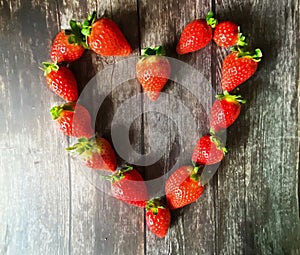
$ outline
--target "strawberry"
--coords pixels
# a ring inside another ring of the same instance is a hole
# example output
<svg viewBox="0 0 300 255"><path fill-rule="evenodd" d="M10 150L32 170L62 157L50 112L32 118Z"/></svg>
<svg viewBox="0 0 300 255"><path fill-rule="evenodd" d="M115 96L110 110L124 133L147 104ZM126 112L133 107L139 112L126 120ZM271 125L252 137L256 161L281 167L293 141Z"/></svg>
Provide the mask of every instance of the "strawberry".
<svg viewBox="0 0 300 255"><path fill-rule="evenodd" d="M260 50L256 49L254 53L244 52L241 48L238 48L236 53L234 48L234 52L230 53L225 59L222 66L222 80L221 78L222 89L230 92L238 86L250 78L256 71L258 66L258 62L261 60L262 54Z"/></svg>
<svg viewBox="0 0 300 255"><path fill-rule="evenodd" d="M147 200L146 207L146 223L148 227L154 234L160 238L161 238L165 237L168 231L170 224L171 220L171 216L169 208L166 207L162 202L160 198L155 198L148 201Z"/></svg>
<svg viewBox="0 0 300 255"><path fill-rule="evenodd" d="M192 160L195 164L200 165L200 164L207 165L215 164L221 161L227 151L225 147L221 144L220 140L215 136L211 135L206 135L199 139L199 140L196 145L192 156Z"/></svg>
<svg viewBox="0 0 300 255"><path fill-rule="evenodd" d="M85 38L81 33L81 24L72 20L70 22L71 29L65 30L60 31L55 38L53 42L52 47L50 54L51 60L57 63L64 62L71 62L76 60L80 58L87 47L85 40Z"/></svg>
<svg viewBox="0 0 300 255"><path fill-rule="evenodd" d="M225 129L234 123L234 122L238 117L240 113L241 109L241 104L239 103L244 103L246 102L241 96L231 95L226 91L224 91L224 93L216 96L217 100L214 103L211 110L211 116L210 123L211 133L213 134L217 132L221 129Z"/></svg>
<svg viewBox="0 0 300 255"><path fill-rule="evenodd" d="M110 176L103 177L111 181L111 191L113 196L117 199L126 202L126 203L140 207L145 207L147 200L149 199L147 189L144 181L142 177L138 171L134 169L130 166L126 166L126 167L122 169L117 171L117 172Z"/></svg>
<svg viewBox="0 0 300 255"><path fill-rule="evenodd" d="M208 45L212 39L212 28L216 27L217 21L217 20L213 18L213 12L209 12L207 15L206 20L202 19L198 19L191 22L185 26L182 32L181 36L177 45L176 50L178 54L185 54L187 53L196 51L201 49Z"/></svg>
<svg viewBox="0 0 300 255"><path fill-rule="evenodd" d="M168 60L165 56L165 52L164 47L160 46L153 48L147 48L142 51L142 58L137 62L136 69L136 73L137 77L149 99L153 101L157 100L159 96L162 89L167 82L169 78L171 70L170 64Z"/></svg>
<svg viewBox="0 0 300 255"><path fill-rule="evenodd" d="M200 167L182 166L175 171L168 179L165 186L166 197L168 205L170 209L176 209L182 207L191 203L197 200L201 195L205 189L205 186L202 186L200 180L200 172L199 174Z"/></svg>
<svg viewBox="0 0 300 255"><path fill-rule="evenodd" d="M73 151L79 155L85 162L88 168L103 170L108 171L114 171L117 165L116 161L116 157L114 152L111 146L107 140L103 138L99 137L95 138L94 137L90 138L82 137L79 138L77 143L71 146L66 149L68 151Z"/></svg>
<svg viewBox="0 0 300 255"><path fill-rule="evenodd" d="M132 51L132 49L125 37L115 22L107 18L96 19L96 12L94 11L84 22L82 26L82 31L81 29L82 34L86 36L89 48L98 54L104 56L128 56Z"/></svg>
<svg viewBox="0 0 300 255"><path fill-rule="evenodd" d="M77 84L76 80L73 74L68 68L63 66L59 66L54 63L44 62L42 63L43 67L42 70L44 70L44 75L46 76L46 80L49 87L53 92L62 98L67 101L77 101L78 97L78 93Z"/></svg>
<svg viewBox="0 0 300 255"><path fill-rule="evenodd" d="M91 122L91 118L89 113L87 109L78 103L76 105L74 102L70 102L61 105L52 107L50 111L53 119L57 121L58 126L61 131L68 136L73 136L78 138L83 137L90 138L94 133L92 128L90 124Z"/></svg>
<svg viewBox="0 0 300 255"><path fill-rule="evenodd" d="M244 46L248 44L245 41L246 38L240 33L239 28L235 23L229 21L225 21L220 23L215 27L213 39L218 46L223 47L230 47L235 45Z"/></svg>

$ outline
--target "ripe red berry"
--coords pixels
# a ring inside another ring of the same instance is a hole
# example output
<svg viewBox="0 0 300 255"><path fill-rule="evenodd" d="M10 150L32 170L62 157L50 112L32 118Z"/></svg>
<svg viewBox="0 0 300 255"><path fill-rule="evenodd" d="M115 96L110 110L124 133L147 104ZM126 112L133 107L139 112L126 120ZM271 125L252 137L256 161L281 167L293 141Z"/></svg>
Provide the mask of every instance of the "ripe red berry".
<svg viewBox="0 0 300 255"><path fill-rule="evenodd" d="M186 166L182 166L175 171L168 179L166 183L165 188L167 203L170 209L176 209L182 207L195 201L199 198L205 189L205 187L201 185L200 178L199 167Z"/></svg>
<svg viewBox="0 0 300 255"><path fill-rule="evenodd" d="M122 32L115 22L108 18L104 18L96 19L96 12L92 12L94 13L91 15L84 21L81 32L87 37L87 41L89 48L98 54L104 56L128 56L132 51L132 49Z"/></svg>
<svg viewBox="0 0 300 255"><path fill-rule="evenodd" d="M208 165L215 164L221 161L227 151L225 147L221 144L220 140L216 137L211 135L206 135L199 139L199 140L196 145L192 156L192 160L195 164L200 165Z"/></svg>
<svg viewBox="0 0 300 255"><path fill-rule="evenodd" d="M168 231L170 224L171 220L171 216L169 208L158 198L156 198L148 201L147 200L146 209L146 223L148 227L154 234L160 238L161 238L165 237Z"/></svg>
<svg viewBox="0 0 300 255"><path fill-rule="evenodd" d="M63 30L58 33L53 42L52 47L50 54L51 60L56 63L65 62L71 62L76 60L80 58L87 47L86 40L85 36L81 32L81 28L82 28L80 23L72 20L70 22L70 29Z"/></svg>
<svg viewBox="0 0 300 255"><path fill-rule="evenodd" d="M87 167L97 170L111 171L115 171L117 165L115 153L110 144L106 139L99 137L95 138L93 137L88 139L84 137L78 139L78 142L72 146L68 147L66 150L70 151L74 151L86 163Z"/></svg>
<svg viewBox="0 0 300 255"><path fill-rule="evenodd" d="M262 56L261 50L257 49L254 54L248 52L244 52L240 50L239 52L233 52L228 55L225 59L222 66L222 80L221 78L222 89L229 92L231 91L244 82L250 78L256 71L258 66L258 62L259 62Z"/></svg>
<svg viewBox="0 0 300 255"><path fill-rule="evenodd" d="M224 93L216 96L217 98L212 107L211 111L210 124L210 128L212 133L215 133L222 129L226 129L228 127L233 124L238 117L240 113L241 109L241 103L245 103L246 101L242 99L242 97L241 96L231 95L226 91L224 91Z"/></svg>
<svg viewBox="0 0 300 255"><path fill-rule="evenodd" d="M80 58L85 50L83 46L77 44L73 44L69 43L69 37L66 33L65 31L60 31L62 32L59 32L54 40L50 54L51 60L58 63L63 62L71 62L76 60Z"/></svg>
<svg viewBox="0 0 300 255"><path fill-rule="evenodd" d="M228 21L218 23L214 31L214 34L213 39L218 46L223 47L230 47L235 45L244 46L248 44L245 41L245 36L244 36L240 33L239 28L235 23Z"/></svg>
<svg viewBox="0 0 300 255"><path fill-rule="evenodd" d="M164 57L165 53L164 48L162 46L154 48L147 48L143 50L142 58L138 62L136 66L136 71L137 77L143 88L150 100L155 101L159 97L160 93L164 86L167 82L169 78L171 71L170 63L166 57Z"/></svg>
<svg viewBox="0 0 300 255"><path fill-rule="evenodd" d="M67 101L77 101L78 97L78 93L77 84L76 80L73 74L67 67L63 66L59 66L56 64L47 62L43 62L43 67L44 73L46 77L47 84L52 91L56 94L62 98Z"/></svg>
<svg viewBox="0 0 300 255"><path fill-rule="evenodd" d="M176 50L178 54L185 54L187 53L196 51L201 49L208 45L212 38L212 28L216 27L217 21L213 17L213 13L209 12L206 18L206 20L202 19L198 19L191 22L185 26L182 32L181 36L177 45Z"/></svg>
<svg viewBox="0 0 300 255"><path fill-rule="evenodd" d="M149 198L146 186L144 181L142 177L138 171L129 166L117 171L117 172L112 175L105 178L111 181L111 191L113 196L117 199L126 202L126 203L140 207L146 207L146 202Z"/></svg>
<svg viewBox="0 0 300 255"><path fill-rule="evenodd" d="M54 121L55 119L59 128L63 133L69 136L73 136L78 138L83 137L89 138L93 136L94 132L91 126L91 118L89 113L87 109L78 103L76 105L73 101L59 106L55 106L51 108L50 112Z"/></svg>

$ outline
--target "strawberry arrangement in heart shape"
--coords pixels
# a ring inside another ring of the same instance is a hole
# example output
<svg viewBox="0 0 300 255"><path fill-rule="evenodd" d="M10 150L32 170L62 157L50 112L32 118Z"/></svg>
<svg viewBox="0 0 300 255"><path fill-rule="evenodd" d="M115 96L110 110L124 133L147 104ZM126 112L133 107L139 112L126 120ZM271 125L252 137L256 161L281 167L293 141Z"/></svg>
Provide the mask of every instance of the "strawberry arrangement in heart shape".
<svg viewBox="0 0 300 255"><path fill-rule="evenodd" d="M58 33L53 42L50 54L51 62L43 62L42 66L48 87L56 94L67 102L51 108L50 112L58 127L65 135L78 138L78 142L66 149L77 154L88 168L110 172L111 175L103 177L111 182L111 192L113 197L126 203L146 209L146 223L150 230L157 236L162 238L167 234L171 220L170 210L180 208L197 200L205 190L206 185L201 182L201 172L205 166L217 164L226 156L227 150L222 143L221 134L236 121L241 111L241 105L246 102L241 96L234 93L237 87L249 79L256 71L263 53L258 49L251 51L245 37L240 32L239 26L230 21L218 22L210 11L205 19L198 19L191 22L184 27L176 48L177 54L185 54L194 52L203 48L213 41L220 47L230 47L231 52L224 60L222 67L222 74L221 85L223 92L217 96L211 110L209 133L198 140L191 157L191 165L181 166L170 175L165 185L166 198L150 198L143 178L139 171L131 166L117 168L117 162L114 150L110 143L104 138L96 135L91 124L91 117L88 110L77 102L78 98L78 91L76 79L67 64L80 58L85 50L91 50L102 56L127 56L131 54L132 48L118 26L113 20L103 17L97 19L95 11L82 23L72 20L70 22L70 29L63 30ZM143 49L141 56L136 65L136 76L148 98L155 103L168 80L171 72L171 66L163 46Z"/></svg>

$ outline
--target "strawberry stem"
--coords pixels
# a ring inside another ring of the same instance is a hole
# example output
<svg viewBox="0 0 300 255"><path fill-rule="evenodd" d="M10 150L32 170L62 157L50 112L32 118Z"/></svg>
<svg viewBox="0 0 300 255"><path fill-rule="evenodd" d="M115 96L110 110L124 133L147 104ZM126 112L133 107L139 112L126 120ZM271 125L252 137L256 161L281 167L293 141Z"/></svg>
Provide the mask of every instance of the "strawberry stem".
<svg viewBox="0 0 300 255"><path fill-rule="evenodd" d="M87 19L86 18L82 24L81 29L81 35L82 33L85 37L85 42L87 42L87 37L90 36L92 27L92 24L96 21L97 17L97 12L95 11L93 11L92 14L89 15Z"/></svg>
<svg viewBox="0 0 300 255"><path fill-rule="evenodd" d="M238 46L242 46L243 47L248 45L248 43L246 41L246 36L243 35L240 31L240 26L238 26L238 39L237 44Z"/></svg>
<svg viewBox="0 0 300 255"><path fill-rule="evenodd" d="M55 120L59 118L60 117L63 110L64 109L60 106L55 106L50 109L50 113L51 115L53 120Z"/></svg>
<svg viewBox="0 0 300 255"><path fill-rule="evenodd" d="M146 204L146 211L150 211L151 209L151 211L155 216L158 212L159 207L161 209L166 209L166 207L164 203L163 203L161 198L157 197L147 201Z"/></svg>
<svg viewBox="0 0 300 255"><path fill-rule="evenodd" d="M225 147L217 136L213 135L211 135L210 138L211 141L216 145L217 149L218 149L222 151L224 155L228 152L227 148Z"/></svg>
<svg viewBox="0 0 300 255"><path fill-rule="evenodd" d="M216 133L213 128L210 128L209 132L212 136L216 135Z"/></svg>
<svg viewBox="0 0 300 255"><path fill-rule="evenodd" d="M100 150L97 144L95 137L88 138L82 137L77 140L78 142L71 146L66 148L67 151L73 151L73 153L84 157L86 159L92 157L93 153L99 153L100 151Z"/></svg>
<svg viewBox="0 0 300 255"><path fill-rule="evenodd" d="M190 177L193 181L200 182L200 170L202 171L204 167L203 165L197 165L193 164L194 166L194 167L191 173Z"/></svg>
<svg viewBox="0 0 300 255"><path fill-rule="evenodd" d="M58 106L55 106L50 109L50 113L52 117L53 120L55 120L59 118L60 117L61 117L63 111L74 111L74 104L73 102L69 102Z"/></svg>
<svg viewBox="0 0 300 255"><path fill-rule="evenodd" d="M124 173L128 172L134 169L132 168L134 167L127 165L125 165L125 166L113 174L112 175L103 177L103 178L112 182L113 183L117 181L119 181L125 177Z"/></svg>
<svg viewBox="0 0 300 255"><path fill-rule="evenodd" d="M142 49L141 54L143 56L150 56L154 55L159 56L164 56L166 55L166 51L164 46L159 46L155 47L152 47L154 48L149 47Z"/></svg>
<svg viewBox="0 0 300 255"><path fill-rule="evenodd" d="M82 26L80 22L77 22L71 19L70 24L71 29L67 29L64 31L67 36L68 34L68 42L71 44L83 46L86 50L87 49L89 48L86 42L86 38L82 32L81 33Z"/></svg>
<svg viewBox="0 0 300 255"><path fill-rule="evenodd" d="M118 170L121 172L119 173L123 173L133 170L133 167L128 165L123 165L125 166L121 168L123 169Z"/></svg>
<svg viewBox="0 0 300 255"><path fill-rule="evenodd" d="M218 23L217 19L216 19L212 16L214 16L214 13L211 11L209 11L206 17L206 20L207 24L213 28L215 28Z"/></svg>
<svg viewBox="0 0 300 255"><path fill-rule="evenodd" d="M219 100L227 100L229 102L238 102L244 104L246 103L246 100L240 95L230 95L227 91L223 91L223 94L220 94L216 95L216 98Z"/></svg>
<svg viewBox="0 0 300 255"><path fill-rule="evenodd" d="M231 48L232 53L233 52L237 52L238 54L238 58L240 58L244 57L249 58L256 62L260 62L263 55L261 50L259 49L258 48L253 51L248 51L247 52L246 47L241 47L237 45L237 46Z"/></svg>
<svg viewBox="0 0 300 255"><path fill-rule="evenodd" d="M57 63L46 62L42 62L42 67L40 68L43 72L44 70L44 75L46 76L53 71L57 72L59 69L59 65L58 67Z"/></svg>

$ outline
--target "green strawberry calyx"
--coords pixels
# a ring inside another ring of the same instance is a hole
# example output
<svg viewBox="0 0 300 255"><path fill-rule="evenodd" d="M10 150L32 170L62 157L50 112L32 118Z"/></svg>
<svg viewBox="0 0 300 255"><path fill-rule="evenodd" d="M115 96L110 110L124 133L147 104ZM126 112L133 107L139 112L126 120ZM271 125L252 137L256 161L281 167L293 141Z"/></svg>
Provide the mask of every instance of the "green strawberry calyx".
<svg viewBox="0 0 300 255"><path fill-rule="evenodd" d="M121 180L125 177L125 173L129 172L129 171L133 170L133 167L128 165L125 165L125 166L121 168L121 169L117 171L113 174L108 176L103 176L101 177L112 182L113 183Z"/></svg>
<svg viewBox="0 0 300 255"><path fill-rule="evenodd" d="M155 47L149 47L142 49L141 54L141 56L154 56L152 55L159 56L164 56L166 55L166 51L164 46L159 46Z"/></svg>
<svg viewBox="0 0 300 255"><path fill-rule="evenodd" d="M196 182L200 182L200 176L202 171L204 167L203 165L199 165L193 164L193 168L190 175L190 179L191 179Z"/></svg>
<svg viewBox="0 0 300 255"><path fill-rule="evenodd" d="M258 48L253 51L247 50L246 47L241 47L237 45L237 46L231 48L232 53L233 52L237 52L238 54L237 58L243 58L241 57L249 58L256 62L260 62L263 55L261 50Z"/></svg>
<svg viewBox="0 0 300 255"><path fill-rule="evenodd" d="M240 95L232 95L227 92L228 91L223 91L223 94L220 94L216 95L216 99L219 100L225 100L229 102L245 104L246 102L246 100Z"/></svg>
<svg viewBox="0 0 300 255"><path fill-rule="evenodd" d="M89 159L90 158L96 153L101 153L101 150L97 144L97 139L94 137L88 138L90 139L83 137L79 138L75 144L65 149L68 151L73 152L73 154L75 154L81 156L85 159Z"/></svg>
<svg viewBox="0 0 300 255"><path fill-rule="evenodd" d="M47 62L42 62L42 67L39 68L43 71L44 71L44 75L46 76L52 72L52 71L57 72L59 69L59 67L57 63Z"/></svg>
<svg viewBox="0 0 300 255"><path fill-rule="evenodd" d="M223 145L219 138L215 135L210 135L210 139L212 143L213 142L216 145L217 149L222 151L224 155L228 152L227 148Z"/></svg>
<svg viewBox="0 0 300 255"><path fill-rule="evenodd" d="M241 46L243 47L248 45L248 43L246 41L246 36L243 35L240 30L240 26L238 26L238 40L236 44L237 46Z"/></svg>
<svg viewBox="0 0 300 255"><path fill-rule="evenodd" d="M68 42L71 44L84 46L83 47L86 49L88 49L89 48L86 42L86 38L84 34L80 31L82 30L82 26L80 22L77 22L73 20L71 20L70 23L70 29L68 29L64 30L65 35L69 36L68 37Z"/></svg>
<svg viewBox="0 0 300 255"><path fill-rule="evenodd" d="M155 215L159 214L158 213L158 209L166 209L166 207L164 203L162 202L161 198L157 197L152 199L151 199L146 202L146 210L147 212L150 211Z"/></svg>
<svg viewBox="0 0 300 255"><path fill-rule="evenodd" d="M212 16L214 16L214 13L211 11L209 11L206 17L206 20L207 24L213 28L215 28L218 23L217 19L216 19Z"/></svg>
<svg viewBox="0 0 300 255"><path fill-rule="evenodd" d="M97 19L97 12L95 11L93 11L92 14L89 15L87 19L86 18L82 24L81 29L81 35L82 33L85 37L85 41L87 42L87 37L90 36L92 27L92 25Z"/></svg>
<svg viewBox="0 0 300 255"><path fill-rule="evenodd" d="M62 116L62 113L65 111L72 111L73 113L74 109L74 104L73 102L69 102L58 106L55 106L50 109L50 113L52 117L53 120L55 120Z"/></svg>

